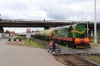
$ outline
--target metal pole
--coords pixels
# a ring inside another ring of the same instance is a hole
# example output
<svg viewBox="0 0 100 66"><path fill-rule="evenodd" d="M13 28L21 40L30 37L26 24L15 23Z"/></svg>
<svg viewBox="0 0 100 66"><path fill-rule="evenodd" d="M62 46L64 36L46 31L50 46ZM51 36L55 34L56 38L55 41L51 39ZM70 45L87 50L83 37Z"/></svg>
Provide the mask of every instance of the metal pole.
<svg viewBox="0 0 100 66"><path fill-rule="evenodd" d="M1 20L1 13L0 15L0 22Z"/></svg>
<svg viewBox="0 0 100 66"><path fill-rule="evenodd" d="M94 21L95 19L94 26L94 43L97 43L97 39L96 30L97 32L96 25L96 0L95 0L94 5L94 12L95 10L94 17Z"/></svg>
<svg viewBox="0 0 100 66"><path fill-rule="evenodd" d="M29 37L28 39L28 45L29 43Z"/></svg>
<svg viewBox="0 0 100 66"><path fill-rule="evenodd" d="M90 22L87 22L87 38L88 36L88 23Z"/></svg>
<svg viewBox="0 0 100 66"><path fill-rule="evenodd" d="M50 21L51 19L51 6L49 4L50 10Z"/></svg>

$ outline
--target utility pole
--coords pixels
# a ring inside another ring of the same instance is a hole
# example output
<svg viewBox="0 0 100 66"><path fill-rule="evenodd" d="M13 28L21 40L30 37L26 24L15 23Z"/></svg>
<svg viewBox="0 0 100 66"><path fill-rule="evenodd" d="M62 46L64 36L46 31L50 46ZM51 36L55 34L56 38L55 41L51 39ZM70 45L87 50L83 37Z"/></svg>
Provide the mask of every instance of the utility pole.
<svg viewBox="0 0 100 66"><path fill-rule="evenodd" d="M50 21L51 19L51 6L49 4L50 8Z"/></svg>
<svg viewBox="0 0 100 66"><path fill-rule="evenodd" d="M94 25L94 43L97 43L97 34L96 36L97 32L96 34L97 29L96 24L96 0L93 1L95 1L94 4L94 13L95 11L94 16L94 22L95 20Z"/></svg>
<svg viewBox="0 0 100 66"><path fill-rule="evenodd" d="M0 22L1 20L1 13L0 15Z"/></svg>

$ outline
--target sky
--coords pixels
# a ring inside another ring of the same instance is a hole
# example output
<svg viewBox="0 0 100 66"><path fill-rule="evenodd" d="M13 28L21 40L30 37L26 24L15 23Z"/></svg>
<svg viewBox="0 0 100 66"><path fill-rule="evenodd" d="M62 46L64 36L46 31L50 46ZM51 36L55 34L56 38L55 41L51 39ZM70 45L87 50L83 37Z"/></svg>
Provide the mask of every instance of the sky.
<svg viewBox="0 0 100 66"><path fill-rule="evenodd" d="M65 20L80 21L94 21L94 0L0 0L0 10L1 18L4 19L19 19L34 20L44 20L42 19L49 20ZM11 31L15 31L16 33L21 32L26 32L26 29L28 28L23 27L25 28L21 28L17 27L17 28L12 27L8 28L9 27L4 27L4 31L8 30ZM97 12L96 10L97 16L96 14L97 18L97 21L100 21L100 0L96 0L97 7L96 8ZM43 30L43 28L35 28L29 27L33 30Z"/></svg>

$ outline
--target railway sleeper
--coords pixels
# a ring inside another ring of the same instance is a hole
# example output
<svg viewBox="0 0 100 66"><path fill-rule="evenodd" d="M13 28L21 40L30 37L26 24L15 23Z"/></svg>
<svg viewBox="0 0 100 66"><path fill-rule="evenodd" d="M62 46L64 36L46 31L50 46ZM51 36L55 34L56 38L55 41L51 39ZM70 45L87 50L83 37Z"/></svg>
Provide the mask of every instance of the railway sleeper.
<svg viewBox="0 0 100 66"><path fill-rule="evenodd" d="M68 57L69 56L65 57L67 61L73 65L74 66L98 66L98 64L92 63L88 61L84 60L82 60L84 59L77 55L71 55L77 58L76 59L80 59L76 61L71 60L71 58L72 57L68 58ZM81 60L83 62L78 62ZM72 58L73 59L74 59L76 58ZM63 54L63 56L64 56L64 55Z"/></svg>
<svg viewBox="0 0 100 66"><path fill-rule="evenodd" d="M76 58L75 60L73 59L67 58L68 62L75 66L87 66L89 65L84 62L79 60L76 61Z"/></svg>
<svg viewBox="0 0 100 66"><path fill-rule="evenodd" d="M69 63L73 65L71 66L100 66L100 65L94 62L92 62L89 60L87 60L82 57L78 55L73 55L69 56L71 55L66 55L58 54L60 55L54 54L54 56L57 56L63 59L65 59L63 60Z"/></svg>

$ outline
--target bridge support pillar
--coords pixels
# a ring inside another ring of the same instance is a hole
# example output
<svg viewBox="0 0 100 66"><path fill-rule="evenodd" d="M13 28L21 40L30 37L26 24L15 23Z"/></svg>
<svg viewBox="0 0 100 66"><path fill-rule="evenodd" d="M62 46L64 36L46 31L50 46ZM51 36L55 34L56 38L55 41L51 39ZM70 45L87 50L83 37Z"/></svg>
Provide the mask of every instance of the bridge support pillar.
<svg viewBox="0 0 100 66"><path fill-rule="evenodd" d="M0 29L0 39L4 38L4 30L1 26Z"/></svg>
<svg viewBox="0 0 100 66"><path fill-rule="evenodd" d="M46 27L43 28L45 29L50 29L50 27L48 26Z"/></svg>
<svg viewBox="0 0 100 66"><path fill-rule="evenodd" d="M91 37L92 28L89 28L89 30L88 35L90 39Z"/></svg>
<svg viewBox="0 0 100 66"><path fill-rule="evenodd" d="M100 28L97 28L97 39L99 35L98 33L99 29ZM94 36L94 28L92 28L93 30L93 38Z"/></svg>

